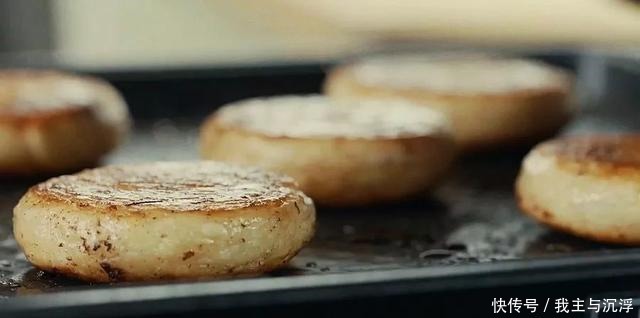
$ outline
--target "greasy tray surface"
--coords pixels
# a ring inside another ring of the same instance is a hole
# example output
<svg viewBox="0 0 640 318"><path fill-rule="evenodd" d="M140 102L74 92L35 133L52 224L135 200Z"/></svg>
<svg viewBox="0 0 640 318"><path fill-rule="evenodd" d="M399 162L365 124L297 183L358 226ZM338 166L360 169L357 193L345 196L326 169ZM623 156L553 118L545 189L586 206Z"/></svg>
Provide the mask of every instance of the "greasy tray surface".
<svg viewBox="0 0 640 318"><path fill-rule="evenodd" d="M435 194L399 204L344 210L319 208L319 229L314 241L296 257L288 268L270 274L266 277L281 276L320 275L394 269L446 266L465 264L513 262L562 255L570 256L576 253L600 253L620 251L629 252L635 250L592 243L551 231L522 216L517 210L512 192L512 186L524 152L511 152L507 154L477 156L461 160L446 182ZM36 270L29 265L11 237L11 211L13 206L32 181L5 181L0 186L0 296L6 297L47 292L57 292L88 285ZM197 130L195 125L179 125L163 120L138 129L128 144L113 155L107 162L138 162L148 160L180 160L197 158L196 144ZM625 121L613 123L605 117L584 115L572 125L570 131L625 129ZM111 285L93 285L92 288L105 288Z"/></svg>

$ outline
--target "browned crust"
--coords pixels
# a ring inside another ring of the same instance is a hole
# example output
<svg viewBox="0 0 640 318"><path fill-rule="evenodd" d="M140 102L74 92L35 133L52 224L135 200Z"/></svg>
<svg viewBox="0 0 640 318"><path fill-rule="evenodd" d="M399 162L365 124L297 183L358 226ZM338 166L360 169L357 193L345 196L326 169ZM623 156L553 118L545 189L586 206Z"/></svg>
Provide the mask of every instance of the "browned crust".
<svg viewBox="0 0 640 318"><path fill-rule="evenodd" d="M85 200L71 200L62 198L47 191L38 190L35 185L28 190L27 195L32 196L31 200L38 200L40 205L59 204L71 206L80 211L90 214L96 214L115 215L119 217L128 217L140 219L161 217L176 211L165 209L154 208L144 209L138 209L130 208L131 205L103 204L96 201L92 202ZM233 209L215 208L199 210L190 210L178 211L181 213L190 213L211 216L215 216L223 218L237 216L244 213L248 213L248 215L271 214L271 212L264 212L254 209L259 208L275 208L296 202L299 198L289 196L289 197L249 204L242 208Z"/></svg>
<svg viewBox="0 0 640 318"><path fill-rule="evenodd" d="M535 150L545 156L554 156L559 167L579 175L588 174L603 177L640 177L640 134L597 134L595 135L573 136L556 139L545 142L537 146Z"/></svg>
<svg viewBox="0 0 640 318"><path fill-rule="evenodd" d="M58 204L64 207L72 207L88 213L103 213L109 215L161 216L167 213L176 212L212 213L223 216L227 213L235 214L258 207L281 207L309 199L298 188L294 180L286 176L256 168L211 161L196 161L192 162L160 162L143 164L107 166L95 169L85 170L75 174L56 177L31 187L21 201L40 206Z"/></svg>
<svg viewBox="0 0 640 318"><path fill-rule="evenodd" d="M524 198L524 196L521 192L518 185L516 185L515 198L520 210L540 223L548 226L556 230L589 240L604 243L610 243L633 246L640 245L640 240L635 240L628 238L627 234L619 229L611 228L604 232L599 232L587 231L568 224L558 222L554 217L554 213Z"/></svg>

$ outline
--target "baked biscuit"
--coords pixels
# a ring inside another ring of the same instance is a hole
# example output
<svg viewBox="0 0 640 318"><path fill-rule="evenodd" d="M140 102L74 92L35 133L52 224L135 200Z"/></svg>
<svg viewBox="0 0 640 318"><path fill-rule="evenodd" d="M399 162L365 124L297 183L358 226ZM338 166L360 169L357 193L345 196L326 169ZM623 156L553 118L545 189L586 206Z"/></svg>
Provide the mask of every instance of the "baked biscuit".
<svg viewBox="0 0 640 318"><path fill-rule="evenodd" d="M494 58L487 56L449 55L400 55L365 59L355 63L337 67L328 74L325 84L325 91L328 96L337 100L356 100L376 98L400 98L441 111L449 117L452 125L455 139L461 149L465 151L481 150L536 142L554 134L569 120L573 111L571 105L572 77L563 70L531 60Z"/></svg>
<svg viewBox="0 0 640 318"><path fill-rule="evenodd" d="M432 186L446 171L454 156L454 147L445 117L426 108L399 101L364 101L343 105L333 102L325 97L312 95L308 96L289 96L247 100L225 106L211 116L201 128L201 153L203 158L261 166L266 169L284 173L296 179L301 189L319 203L334 206L369 204L375 202L399 200L420 192Z"/></svg>
<svg viewBox="0 0 640 318"><path fill-rule="evenodd" d="M21 175L52 174L76 170L93 165L104 155L119 144L129 128L130 120L126 104L118 92L109 84L96 78L51 71L21 70L0 71L0 175L16 176Z"/></svg>
<svg viewBox="0 0 640 318"><path fill-rule="evenodd" d="M516 190L521 209L530 216L541 222L563 231L585 238L602 242L626 244L640 244L640 155L640 135L593 135L569 137L548 141L537 146L525 158L517 181Z"/></svg>
<svg viewBox="0 0 640 318"><path fill-rule="evenodd" d="M315 223L315 210L312 200L299 191L291 178L253 168L210 162L165 162L133 165L109 166L51 179L33 187L23 196L14 210L14 235L29 261L35 266L45 271L56 272L92 282L157 280L232 276L263 273L285 265L313 236Z"/></svg>

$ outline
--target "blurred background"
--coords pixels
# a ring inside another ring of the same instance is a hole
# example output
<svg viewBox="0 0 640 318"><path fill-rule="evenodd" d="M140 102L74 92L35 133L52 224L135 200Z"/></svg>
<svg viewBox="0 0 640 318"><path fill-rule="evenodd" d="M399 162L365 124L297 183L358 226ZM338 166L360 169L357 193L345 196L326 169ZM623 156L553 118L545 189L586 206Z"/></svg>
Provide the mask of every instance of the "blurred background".
<svg viewBox="0 0 640 318"><path fill-rule="evenodd" d="M11 67L23 66L54 67L92 73L108 78L122 91L130 104L134 115L139 117L204 115L215 105L250 96L317 92L326 68L345 59L376 52L457 49L490 50L538 57L575 70L578 74L578 95L585 107L596 104L611 83L608 77L612 68L634 73L637 69L636 47L640 46L640 8L636 2L620 0L459 0L439 1L327 0L311 1L291 0L235 1L213 0L140 0L136 1L40 0L0 1L0 66ZM247 80L255 84L247 88Z"/></svg>
<svg viewBox="0 0 640 318"><path fill-rule="evenodd" d="M329 21L310 15L307 11L276 1L232 1L212 0L162 1L145 0L139 1L48 1L44 0L6 1L2 0L0 49L4 52L13 53L17 62L37 62L38 58L66 66L94 69L110 68L189 67L212 65L306 61L323 60L336 57L364 46L366 42L365 37L341 31Z"/></svg>
<svg viewBox="0 0 640 318"><path fill-rule="evenodd" d="M640 42L640 9L630 1L616 0L523 0L515 2L506 0L400 1L341 1L335 0L309 1L292 0L234 1L212 0L141 0L137 1L37 0L10 1L2 0L0 4L0 51L7 53L19 53L18 62L41 59L74 67L95 68L183 67L189 66L326 60L382 46L386 47L410 42L494 46L525 46L543 48L599 47L625 54Z"/></svg>

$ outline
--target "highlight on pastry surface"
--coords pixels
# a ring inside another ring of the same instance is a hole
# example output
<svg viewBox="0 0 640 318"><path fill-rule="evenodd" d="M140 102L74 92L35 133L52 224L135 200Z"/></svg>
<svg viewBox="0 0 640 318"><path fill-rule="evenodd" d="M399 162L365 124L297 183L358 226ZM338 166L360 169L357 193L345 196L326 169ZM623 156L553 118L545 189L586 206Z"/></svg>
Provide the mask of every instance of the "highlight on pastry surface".
<svg viewBox="0 0 640 318"><path fill-rule="evenodd" d="M312 200L297 189L292 178L254 168L208 161L204 162L164 162L132 165L108 166L50 179L33 187L23 196L14 210L14 235L30 263L43 270L60 273L92 282L156 280L231 276L263 273L285 265L313 236L315 225L315 210Z"/></svg>
<svg viewBox="0 0 640 318"><path fill-rule="evenodd" d="M227 105L210 116L201 129L201 154L202 158L255 165L291 176L299 183L301 189L319 203L336 206L366 204L377 202L397 200L416 194L434 185L446 171L454 156L454 147L446 118L437 112L401 101L362 101L343 105L318 95L250 99Z"/></svg>
<svg viewBox="0 0 640 318"><path fill-rule="evenodd" d="M0 175L28 175L60 173L83 168L96 164L100 158L120 143L131 125L126 104L118 92L108 83L96 78L54 71L34 70L0 70Z"/></svg>
<svg viewBox="0 0 640 318"><path fill-rule="evenodd" d="M640 187L640 135L636 134L626 135L590 135L566 137L541 143L530 152L524 160L516 186L516 192L520 207L528 215L541 222L559 230L592 240L603 242L639 245L640 241L640 198L638 194Z"/></svg>
<svg viewBox="0 0 640 318"><path fill-rule="evenodd" d="M571 94L573 83L572 75L558 68L531 60L492 57L487 55L452 54L426 55L394 55L366 58L356 62L337 67L330 71L325 82L325 94L337 100L356 100L374 98L400 98L419 104L423 104L443 112L450 118L456 141L462 149L468 151L489 149L507 145L535 142L550 136L560 129L570 118L572 113Z"/></svg>

